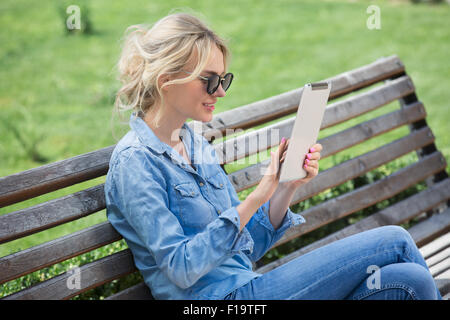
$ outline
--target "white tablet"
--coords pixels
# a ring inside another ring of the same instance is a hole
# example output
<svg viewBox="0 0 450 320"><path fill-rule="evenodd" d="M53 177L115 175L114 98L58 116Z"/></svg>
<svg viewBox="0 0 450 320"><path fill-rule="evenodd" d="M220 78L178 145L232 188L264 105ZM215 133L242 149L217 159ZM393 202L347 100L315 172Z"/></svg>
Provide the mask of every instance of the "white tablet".
<svg viewBox="0 0 450 320"><path fill-rule="evenodd" d="M307 173L304 169L303 166L306 155L311 147L316 143L325 111L331 88L331 82L327 82L309 83L304 86L301 96L296 118L293 126L287 152L284 161L281 165L280 182L301 179L306 177Z"/></svg>

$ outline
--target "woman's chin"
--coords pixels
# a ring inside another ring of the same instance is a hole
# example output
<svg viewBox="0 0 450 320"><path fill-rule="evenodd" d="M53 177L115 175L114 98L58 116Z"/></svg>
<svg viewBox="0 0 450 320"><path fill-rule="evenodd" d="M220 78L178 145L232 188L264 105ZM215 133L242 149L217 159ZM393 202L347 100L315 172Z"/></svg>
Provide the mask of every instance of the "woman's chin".
<svg viewBox="0 0 450 320"><path fill-rule="evenodd" d="M193 119L199 121L206 123L212 121L213 116L212 113L208 115L200 115L202 116L197 119Z"/></svg>

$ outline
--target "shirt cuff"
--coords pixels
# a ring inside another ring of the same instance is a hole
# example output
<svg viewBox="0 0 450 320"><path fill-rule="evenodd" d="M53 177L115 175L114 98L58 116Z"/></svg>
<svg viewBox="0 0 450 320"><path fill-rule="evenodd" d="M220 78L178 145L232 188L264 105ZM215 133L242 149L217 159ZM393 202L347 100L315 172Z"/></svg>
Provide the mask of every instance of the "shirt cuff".
<svg viewBox="0 0 450 320"><path fill-rule="evenodd" d="M253 252L254 242L249 231L244 227L240 232L240 217L237 211L236 207L233 207L220 214L219 218L230 221L235 228L238 235L234 239L232 246L231 244L230 254L237 254L241 251L247 254L251 254Z"/></svg>
<svg viewBox="0 0 450 320"><path fill-rule="evenodd" d="M288 206L285 216L280 226L275 230L271 222L270 221L269 217L270 199L260 207L255 215L255 217L259 223L265 227L275 235L273 236L277 238L282 236L286 230L292 226L295 226L306 222L305 218L302 215L292 212Z"/></svg>

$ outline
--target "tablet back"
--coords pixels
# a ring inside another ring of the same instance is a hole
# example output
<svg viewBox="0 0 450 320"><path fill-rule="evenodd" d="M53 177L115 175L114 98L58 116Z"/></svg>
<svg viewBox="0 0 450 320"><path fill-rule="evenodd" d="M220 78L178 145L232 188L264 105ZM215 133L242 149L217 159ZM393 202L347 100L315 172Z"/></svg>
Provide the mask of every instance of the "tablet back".
<svg viewBox="0 0 450 320"><path fill-rule="evenodd" d="M320 82L318 83L311 83L304 86L299 105L296 118L294 123L286 156L281 167L280 182L300 179L306 177L307 173L303 168L305 157L311 147L316 143L320 129L331 88L331 82Z"/></svg>

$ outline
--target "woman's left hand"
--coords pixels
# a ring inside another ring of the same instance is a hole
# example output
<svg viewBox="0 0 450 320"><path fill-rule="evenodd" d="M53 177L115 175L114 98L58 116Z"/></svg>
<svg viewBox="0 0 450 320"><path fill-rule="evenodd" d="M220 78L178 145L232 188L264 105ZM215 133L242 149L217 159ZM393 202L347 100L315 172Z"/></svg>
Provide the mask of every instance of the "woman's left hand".
<svg viewBox="0 0 450 320"><path fill-rule="evenodd" d="M307 172L307 176L301 179L280 183L280 185L284 185L285 187L292 188L296 188L307 183L313 179L318 174L319 170L319 165L318 161L320 160L321 156L320 152L321 152L323 148L321 144L315 144L309 149L309 153L306 156L303 162L303 169ZM283 162L287 152L284 152L279 162ZM286 146L283 150L287 150L290 139L288 139Z"/></svg>

